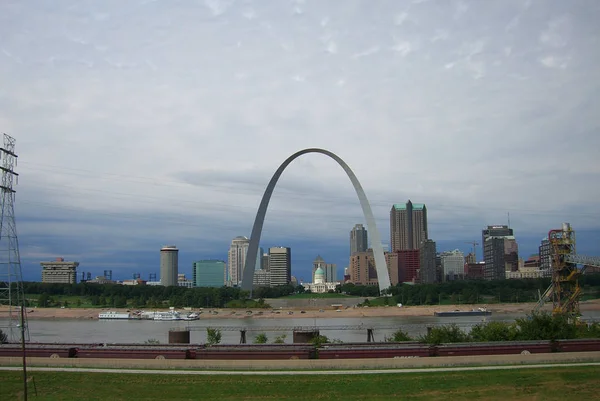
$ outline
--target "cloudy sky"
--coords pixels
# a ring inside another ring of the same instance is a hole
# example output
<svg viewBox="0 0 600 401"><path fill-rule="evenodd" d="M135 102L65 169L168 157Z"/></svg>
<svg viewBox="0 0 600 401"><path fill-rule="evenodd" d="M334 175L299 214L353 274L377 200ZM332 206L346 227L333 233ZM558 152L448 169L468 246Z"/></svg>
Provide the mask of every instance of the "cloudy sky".
<svg viewBox="0 0 600 401"><path fill-rule="evenodd" d="M158 273L160 246L175 243L180 249L180 271L190 274L193 259L225 258L230 241L237 235L249 236L258 204L271 175L287 156L305 147L321 147L335 152L352 167L370 199L384 243L389 241L389 211L393 203L422 202L429 208L430 237L438 242L438 250L469 249L467 241L480 240L484 225L507 223L508 213L524 256L534 253L545 232L569 220L577 231L580 253L600 255L600 164L597 157L600 146L600 2L595 0L483 1L284 1L166 0L62 1L4 0L0 2L0 130L16 138L19 157L16 214L25 279L40 280L40 261L60 256L82 262L79 270L98 275L110 268L116 278L129 278L133 272ZM318 254L342 268L347 265L349 229L364 220L351 184L340 167L324 155L312 154L297 159L284 173L271 202L262 237L262 246L292 246L294 275L307 279L311 262Z"/></svg>

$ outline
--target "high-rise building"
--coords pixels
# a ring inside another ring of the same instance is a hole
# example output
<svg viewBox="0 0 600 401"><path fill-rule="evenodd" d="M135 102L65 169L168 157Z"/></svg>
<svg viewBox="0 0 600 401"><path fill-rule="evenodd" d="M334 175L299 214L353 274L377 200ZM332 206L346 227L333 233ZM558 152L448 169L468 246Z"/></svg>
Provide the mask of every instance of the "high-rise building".
<svg viewBox="0 0 600 401"><path fill-rule="evenodd" d="M337 280L337 266L338 265L329 263L325 265L325 282L328 283L336 282Z"/></svg>
<svg viewBox="0 0 600 401"><path fill-rule="evenodd" d="M518 246L514 236L508 235L506 236L488 236L485 241L484 248L484 258L485 262L484 277L487 280L506 279L506 271L518 271Z"/></svg>
<svg viewBox="0 0 600 401"><path fill-rule="evenodd" d="M259 270L255 270L253 280L253 286L260 287L270 287L271 285L271 279L270 270L261 269Z"/></svg>
<svg viewBox="0 0 600 401"><path fill-rule="evenodd" d="M350 264L349 269L350 281L355 284L366 285L378 285L377 275L375 265L375 260L372 249L369 249L365 252L355 252L350 258Z"/></svg>
<svg viewBox="0 0 600 401"><path fill-rule="evenodd" d="M436 243L432 240L428 239L421 244L420 255L420 275L419 273L421 283L429 284L437 282L436 277Z"/></svg>
<svg viewBox="0 0 600 401"><path fill-rule="evenodd" d="M550 241L546 237L541 241L541 245L539 247L539 254L540 270L551 270L551 263L552 253Z"/></svg>
<svg viewBox="0 0 600 401"><path fill-rule="evenodd" d="M269 250L269 268L271 284L271 287L290 284L291 280L291 248L287 247L271 247Z"/></svg>
<svg viewBox="0 0 600 401"><path fill-rule="evenodd" d="M249 245L249 239L244 236L238 236L232 240L228 254L226 285L231 286L240 286L243 275L243 270L245 265L247 253Z"/></svg>
<svg viewBox="0 0 600 401"><path fill-rule="evenodd" d="M419 282L420 258L420 249L414 249L412 250L404 250L386 253L386 261L390 277L390 281L393 286L399 283L409 282L412 283Z"/></svg>
<svg viewBox="0 0 600 401"><path fill-rule="evenodd" d="M161 285L166 286L178 286L178 248L174 245L168 245L161 248L160 255L160 279Z"/></svg>
<svg viewBox="0 0 600 401"><path fill-rule="evenodd" d="M74 262L66 261L61 256L54 261L42 262L40 264L42 268L42 283L66 283L71 284L76 283L76 269L79 265L79 262Z"/></svg>
<svg viewBox="0 0 600 401"><path fill-rule="evenodd" d="M453 250L455 251L444 252L440 255L443 272L443 281L451 281L464 278L465 260L463 252L457 250Z"/></svg>
<svg viewBox="0 0 600 401"><path fill-rule="evenodd" d="M356 252L365 252L368 248L368 236L367 231L362 224L356 224L350 232L350 256Z"/></svg>
<svg viewBox="0 0 600 401"><path fill-rule="evenodd" d="M490 237L499 237L512 236L514 235L513 230L506 225L491 225L493 226L488 225L487 228L482 230L482 244L481 242L483 254L485 254L485 247L486 239Z"/></svg>
<svg viewBox="0 0 600 401"><path fill-rule="evenodd" d="M409 200L406 204L394 204L390 212L390 251L393 252L401 250L419 249L422 242L428 239L427 214L427 207L423 204L413 203Z"/></svg>
<svg viewBox="0 0 600 401"><path fill-rule="evenodd" d="M224 273L226 269L226 264L224 261L211 259L209 260L202 260L193 262L193 282L195 287L220 287L224 286Z"/></svg>

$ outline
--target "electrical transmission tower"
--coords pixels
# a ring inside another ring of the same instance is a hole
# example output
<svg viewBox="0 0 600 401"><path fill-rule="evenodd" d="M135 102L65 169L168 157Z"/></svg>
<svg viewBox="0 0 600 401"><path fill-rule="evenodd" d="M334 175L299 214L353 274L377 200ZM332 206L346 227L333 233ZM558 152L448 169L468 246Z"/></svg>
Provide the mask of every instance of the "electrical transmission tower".
<svg viewBox="0 0 600 401"><path fill-rule="evenodd" d="M15 152L15 139L8 135L4 134L4 145L0 149L0 168L2 175L0 190L1 197L0 202L1 213L0 226L0 328L8 337L8 341L29 341L29 333L25 310L25 300L22 282L22 275L18 242L14 210L15 192L13 188L13 183L18 183L18 174L13 171L17 160Z"/></svg>

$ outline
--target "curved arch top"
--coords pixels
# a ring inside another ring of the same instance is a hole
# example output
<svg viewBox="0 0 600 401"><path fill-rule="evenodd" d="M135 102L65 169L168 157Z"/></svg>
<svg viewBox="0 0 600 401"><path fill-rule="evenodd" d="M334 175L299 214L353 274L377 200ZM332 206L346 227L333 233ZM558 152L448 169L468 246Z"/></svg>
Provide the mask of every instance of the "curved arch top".
<svg viewBox="0 0 600 401"><path fill-rule="evenodd" d="M328 156L337 162L345 171L353 185L359 199L367 226L370 233L380 291L388 289L391 285L380 237L370 205L362 187L354 173L350 168L342 159L332 152L318 148L308 148L299 151L287 158L279 167L272 177L264 193L258 209L252 230L242 280L242 290L252 291L253 285L253 280L258 251L264 220L269 202L274 189L281 175L287 166L294 160L300 156L309 153L319 153Z"/></svg>

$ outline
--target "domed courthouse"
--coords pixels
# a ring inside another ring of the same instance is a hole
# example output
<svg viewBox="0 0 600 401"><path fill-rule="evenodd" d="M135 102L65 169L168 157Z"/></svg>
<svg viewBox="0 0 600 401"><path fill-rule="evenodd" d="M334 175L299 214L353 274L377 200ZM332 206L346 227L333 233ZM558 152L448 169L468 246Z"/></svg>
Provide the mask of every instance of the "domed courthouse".
<svg viewBox="0 0 600 401"><path fill-rule="evenodd" d="M326 264L322 257L319 255L313 263L313 283L303 283L302 285L306 291L309 291L313 293L325 293L331 290L335 291L336 287L340 282L336 280L336 264Z"/></svg>

